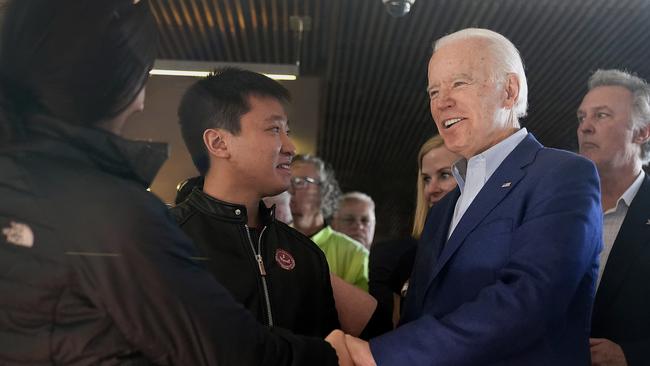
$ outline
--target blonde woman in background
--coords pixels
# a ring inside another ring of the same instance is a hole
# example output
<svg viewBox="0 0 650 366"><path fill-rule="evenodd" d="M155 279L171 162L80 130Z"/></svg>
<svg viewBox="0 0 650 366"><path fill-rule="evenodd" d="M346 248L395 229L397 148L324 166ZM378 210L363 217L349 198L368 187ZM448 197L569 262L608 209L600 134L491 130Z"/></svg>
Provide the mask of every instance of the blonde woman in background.
<svg viewBox="0 0 650 366"><path fill-rule="evenodd" d="M416 208L412 232L413 238L419 239L423 230L427 214L431 207L458 185L451 172L451 167L454 162L462 157L450 151L444 146L444 142L440 135L435 135L424 143L420 149L418 156L418 166L417 195Z"/></svg>
<svg viewBox="0 0 650 366"><path fill-rule="evenodd" d="M378 311L382 311L379 333L392 329L396 324L399 318L399 307L401 299L405 296L409 278L413 267L418 241L422 233L429 208L439 201L449 192L456 188L457 184L451 172L451 165L461 157L446 148L441 137L436 135L425 142L421 147L418 154L417 200L411 236L405 239L392 240L374 245L371 251L369 269L370 273L369 292L378 300Z"/></svg>

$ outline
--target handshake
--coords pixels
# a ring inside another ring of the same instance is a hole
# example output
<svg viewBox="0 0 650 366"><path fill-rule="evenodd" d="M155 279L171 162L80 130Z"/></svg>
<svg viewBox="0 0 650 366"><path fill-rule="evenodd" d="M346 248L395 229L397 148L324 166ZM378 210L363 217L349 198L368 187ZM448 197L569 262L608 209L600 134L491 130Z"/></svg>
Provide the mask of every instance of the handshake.
<svg viewBox="0 0 650 366"><path fill-rule="evenodd" d="M339 366L377 366L370 350L369 343L365 341L345 333L340 330L333 330L325 339L335 350L337 354L339 362Z"/></svg>

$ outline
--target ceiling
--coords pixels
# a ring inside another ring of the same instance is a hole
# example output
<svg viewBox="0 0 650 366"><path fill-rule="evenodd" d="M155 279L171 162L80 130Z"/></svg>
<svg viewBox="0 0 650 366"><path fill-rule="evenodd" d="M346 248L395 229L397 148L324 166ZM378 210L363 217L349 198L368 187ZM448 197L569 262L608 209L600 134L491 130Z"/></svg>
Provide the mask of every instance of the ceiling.
<svg viewBox="0 0 650 366"><path fill-rule="evenodd" d="M546 146L571 149L575 146L575 110L584 94L589 74L599 68L618 68L630 70L645 78L650 77L650 0L417 0L409 14L401 18L393 18L387 14L380 0L150 0L160 31L159 58L170 59L233 62L284 63L300 62L301 75L320 77L323 81L321 116L318 138L318 154L333 165L343 190L359 190L369 193L377 203L377 238L401 236L408 232L415 201L416 155L420 145L436 131L429 113L426 92L426 72L432 41L443 35L467 27L489 28L505 35L519 48L525 63L529 86L529 116L521 122ZM312 29L303 33L302 43L290 26L290 16L310 16Z"/></svg>

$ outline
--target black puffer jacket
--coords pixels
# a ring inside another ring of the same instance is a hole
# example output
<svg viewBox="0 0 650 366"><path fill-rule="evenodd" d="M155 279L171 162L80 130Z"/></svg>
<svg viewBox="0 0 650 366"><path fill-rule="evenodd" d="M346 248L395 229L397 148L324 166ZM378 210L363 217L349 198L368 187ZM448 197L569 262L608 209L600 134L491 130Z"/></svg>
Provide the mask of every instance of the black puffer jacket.
<svg viewBox="0 0 650 366"><path fill-rule="evenodd" d="M231 291L234 297L253 313L261 323L286 328L303 335L324 336L339 327L338 319L333 297L327 262L323 252L308 238L274 218L274 209L268 209L261 201L259 206L260 228L252 229L247 226L247 212L244 206L219 201L196 187L185 201L173 208L172 212L180 226L196 245L205 265L226 288Z"/></svg>
<svg viewBox="0 0 650 366"><path fill-rule="evenodd" d="M27 145L4 147L0 153L0 365L112 365L125 364L198 365L336 365L336 355L331 347L319 339L294 336L283 330L263 327L193 258L197 256L194 246L176 225L163 204L145 189L162 162L155 145L127 141L100 130L74 127L42 117L33 117L30 124L31 136Z"/></svg>

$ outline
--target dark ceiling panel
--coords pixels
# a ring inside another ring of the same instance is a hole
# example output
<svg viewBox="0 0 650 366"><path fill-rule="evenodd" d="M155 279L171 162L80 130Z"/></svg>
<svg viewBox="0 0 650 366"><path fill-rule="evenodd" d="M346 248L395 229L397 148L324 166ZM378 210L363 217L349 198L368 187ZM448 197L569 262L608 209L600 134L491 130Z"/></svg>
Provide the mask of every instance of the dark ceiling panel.
<svg viewBox="0 0 650 366"><path fill-rule="evenodd" d="M529 88L529 115L521 122L548 146L571 149L575 144L575 111L586 88L585 84L589 74L598 68L622 68L632 70L647 79L650 75L650 25L650 1L640 0L417 0L409 15L398 19L389 17L380 0L151 0L152 8L160 29L160 58L236 62L293 63L300 59L302 75L319 76L323 81L322 124L319 128L318 153L333 165L344 190L363 190L377 200L379 238L406 234L414 205L416 170L416 154L420 144L435 132L425 91L427 66L433 40L445 34L470 26L489 28L504 34L519 48L526 66ZM312 17L312 29L304 33L301 47L297 47L298 36L290 30L289 17L295 15Z"/></svg>

